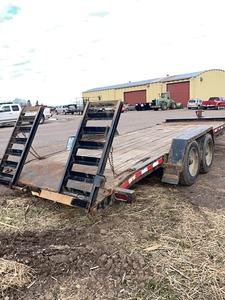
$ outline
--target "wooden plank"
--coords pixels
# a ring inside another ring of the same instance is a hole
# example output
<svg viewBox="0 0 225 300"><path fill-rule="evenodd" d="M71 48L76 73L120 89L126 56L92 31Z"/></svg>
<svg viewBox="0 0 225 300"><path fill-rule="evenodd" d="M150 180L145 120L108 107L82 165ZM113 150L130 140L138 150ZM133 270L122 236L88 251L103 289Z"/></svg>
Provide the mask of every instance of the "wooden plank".
<svg viewBox="0 0 225 300"><path fill-rule="evenodd" d="M123 169L127 166L127 162L131 162L131 166L132 165L134 161L138 161L142 160L146 157L154 156L154 152L156 151L158 156L162 155L165 153L165 149L169 149L167 150L169 151L172 139L171 136L169 136L162 139L160 139L160 145L157 143L146 145L146 150L140 149L140 145L138 149L133 149L132 147L132 150L128 152L128 151L121 153L122 152L117 153L115 150L114 156L115 166L117 172L120 167L121 170L121 164L123 165Z"/></svg>
<svg viewBox="0 0 225 300"><path fill-rule="evenodd" d="M145 147L140 148L140 146L138 142L139 153L135 148L137 147L135 142L134 144L129 152L128 151L127 147L124 152L123 150L121 153L121 147L115 148L116 150L114 154L115 169L117 173L122 171L126 169L133 168L135 163L135 161L143 160L144 157L152 157L152 159L156 159L156 158L165 154L166 153L168 153L170 148L171 142L173 138L178 136L186 130L192 128L196 127L191 124L189 125L185 124L187 125L180 127L179 125L179 130L174 130L174 126L170 126L170 130L166 130L167 134L163 131L164 134L159 136L162 138L155 139L154 144L152 140L148 140L144 142ZM143 150L145 149L149 150L145 153Z"/></svg>
<svg viewBox="0 0 225 300"><path fill-rule="evenodd" d="M42 198L47 199L52 201L57 202L71 206L71 202L73 199L73 197L66 195L61 194L54 192L46 190L41 190L40 194L39 192L32 191L32 195Z"/></svg>
<svg viewBox="0 0 225 300"><path fill-rule="evenodd" d="M139 139L135 140L131 139L129 144L124 144L123 139L118 144L118 140L119 139L115 140L115 147L116 151L120 151L124 150L123 152L127 153L127 147L131 147L133 149L137 148L139 149L142 147L146 147L147 144L150 145L153 143L162 142L160 141L166 137L172 137L176 136L181 132L183 132L183 127L182 129L174 131L175 130L170 130L165 132L161 132L160 134L153 131L149 137L149 131L148 133L144 133L143 136L140 136Z"/></svg>

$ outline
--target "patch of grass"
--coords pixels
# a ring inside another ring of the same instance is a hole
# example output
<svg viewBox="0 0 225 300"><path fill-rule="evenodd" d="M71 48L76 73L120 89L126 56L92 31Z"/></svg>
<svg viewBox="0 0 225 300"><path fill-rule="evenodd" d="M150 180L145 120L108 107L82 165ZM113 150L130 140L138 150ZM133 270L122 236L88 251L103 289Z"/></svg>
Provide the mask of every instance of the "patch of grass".
<svg viewBox="0 0 225 300"><path fill-rule="evenodd" d="M9 196L4 198L4 205L1 206L0 213L0 231L25 231L27 230L32 231L36 231L52 229L62 229L69 228L74 225L80 227L91 224L100 218L97 215L96 218L89 218L84 210L63 205L46 200L30 196L18 197L13 197Z"/></svg>
<svg viewBox="0 0 225 300"><path fill-rule="evenodd" d="M6 260L2 258L0 258L0 292L4 292L6 290L10 288L21 288L29 284L33 278L33 272L31 268L23 264L10 260Z"/></svg>

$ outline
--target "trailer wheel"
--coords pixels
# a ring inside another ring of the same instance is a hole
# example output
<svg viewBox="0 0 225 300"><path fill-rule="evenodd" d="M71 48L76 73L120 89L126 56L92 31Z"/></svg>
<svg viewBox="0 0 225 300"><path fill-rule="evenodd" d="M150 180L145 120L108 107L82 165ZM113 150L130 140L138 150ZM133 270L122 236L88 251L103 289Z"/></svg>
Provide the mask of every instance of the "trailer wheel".
<svg viewBox="0 0 225 300"><path fill-rule="evenodd" d="M184 158L183 165L183 169L180 175L180 184L188 186L192 185L195 181L199 173L200 165L200 154L198 144L196 141L192 141L187 147L186 152Z"/></svg>
<svg viewBox="0 0 225 300"><path fill-rule="evenodd" d="M163 103L161 107L162 110L167 110L168 108L166 103Z"/></svg>
<svg viewBox="0 0 225 300"><path fill-rule="evenodd" d="M213 161L214 153L214 143L211 134L206 134L203 144L202 154L202 158L200 166L200 172L204 174L205 173L209 172L211 166Z"/></svg>
<svg viewBox="0 0 225 300"><path fill-rule="evenodd" d="M176 105L173 101L171 104L171 109L176 109Z"/></svg>

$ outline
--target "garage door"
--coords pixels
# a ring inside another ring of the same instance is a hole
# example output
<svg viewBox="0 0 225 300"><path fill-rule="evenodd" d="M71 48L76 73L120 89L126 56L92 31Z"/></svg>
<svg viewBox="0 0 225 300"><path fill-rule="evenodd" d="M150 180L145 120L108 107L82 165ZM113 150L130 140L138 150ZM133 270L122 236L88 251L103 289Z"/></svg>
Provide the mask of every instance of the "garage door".
<svg viewBox="0 0 225 300"><path fill-rule="evenodd" d="M177 102L181 102L184 106L187 106L187 103L189 99L190 95L190 83L188 80L187 82L173 83L171 83L167 84L167 91L171 92L170 93L171 98Z"/></svg>
<svg viewBox="0 0 225 300"><path fill-rule="evenodd" d="M124 101L127 105L128 104L145 103L146 101L146 90L137 90L139 91L124 92Z"/></svg>

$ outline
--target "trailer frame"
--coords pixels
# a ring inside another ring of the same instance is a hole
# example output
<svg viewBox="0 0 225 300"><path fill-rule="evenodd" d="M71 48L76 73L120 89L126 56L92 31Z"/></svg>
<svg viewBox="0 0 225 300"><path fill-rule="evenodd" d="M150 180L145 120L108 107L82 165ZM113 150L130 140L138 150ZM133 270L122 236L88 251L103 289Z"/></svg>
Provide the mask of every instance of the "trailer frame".
<svg viewBox="0 0 225 300"><path fill-rule="evenodd" d="M142 162L137 163L134 169L130 170L128 174L124 174L117 180L115 185L110 189L103 189L100 201L97 201L95 206L87 209L91 212L98 210L96 209L104 208L112 202L117 201L125 202L129 203L133 201L135 197L135 191L131 189L133 185L160 168L164 168L164 175L162 179L164 183L178 184L179 180L179 175L182 169L182 160L184 157L187 146L191 141L200 141L207 134L212 134L213 140L225 131L225 118L192 118L186 119L167 119L165 123L190 123L198 122L201 124L202 121L209 122L213 122L215 121L220 122L219 126L214 127L206 125L188 130L183 134L177 136L171 140L170 150L156 158L152 159L151 157L147 158ZM18 180L17 184L9 186L13 189L18 189L23 192L30 193L37 197L72 206L76 206L75 202L76 198L72 195L66 195L66 194L44 188L23 183L23 181ZM171 172L167 172L172 169L176 174L176 180L171 180ZM178 151L180 155L177 155Z"/></svg>

